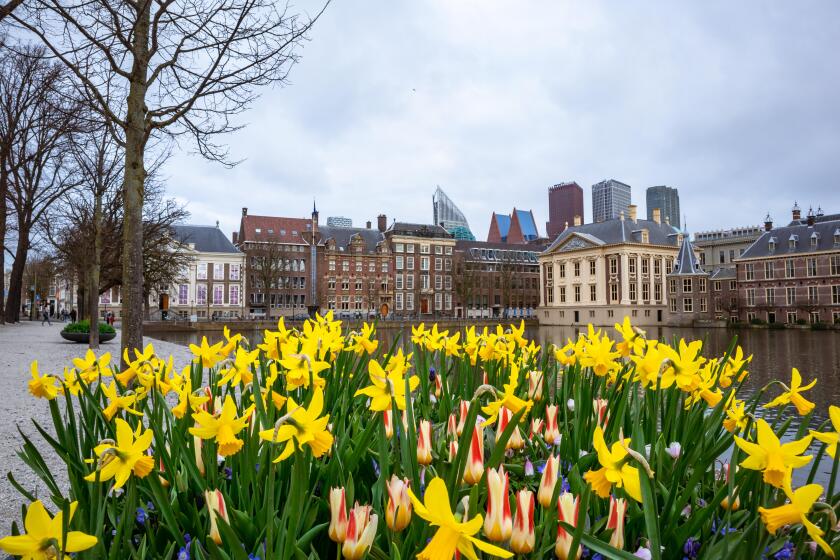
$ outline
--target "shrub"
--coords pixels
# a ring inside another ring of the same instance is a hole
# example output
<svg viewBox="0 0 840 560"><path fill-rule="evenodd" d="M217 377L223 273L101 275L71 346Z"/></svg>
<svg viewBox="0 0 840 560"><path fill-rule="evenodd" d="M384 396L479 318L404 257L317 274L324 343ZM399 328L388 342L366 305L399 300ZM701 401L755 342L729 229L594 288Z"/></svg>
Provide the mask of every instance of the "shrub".
<svg viewBox="0 0 840 560"><path fill-rule="evenodd" d="M90 333L90 324L89 320L82 320L77 322L68 324L64 327L63 331L69 333ZM116 332L114 328L106 323L101 322L98 324L100 334L108 334Z"/></svg>
<svg viewBox="0 0 840 560"><path fill-rule="evenodd" d="M766 321L760 318L754 318L749 322L753 325L757 325L761 326L762 325L766 325L767 323Z"/></svg>

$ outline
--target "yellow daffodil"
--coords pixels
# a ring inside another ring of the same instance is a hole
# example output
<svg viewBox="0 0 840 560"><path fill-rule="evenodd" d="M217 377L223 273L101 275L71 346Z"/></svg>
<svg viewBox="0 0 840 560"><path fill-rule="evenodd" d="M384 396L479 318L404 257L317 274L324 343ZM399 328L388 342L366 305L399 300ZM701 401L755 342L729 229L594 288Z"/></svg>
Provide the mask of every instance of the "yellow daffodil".
<svg viewBox="0 0 840 560"><path fill-rule="evenodd" d="M325 380L319 376L320 372L329 369L330 364L318 358L317 340L300 342L292 341L284 347L284 356L279 363L286 369L287 389L291 391L300 387L309 387L311 383L316 387L321 388L325 387Z"/></svg>
<svg viewBox="0 0 840 560"><path fill-rule="evenodd" d="M372 355L378 347L379 341L374 338L375 332L373 325L364 322L361 333L356 334L352 334L353 342L349 349L359 355L366 353Z"/></svg>
<svg viewBox="0 0 840 560"><path fill-rule="evenodd" d="M614 327L622 337L622 341L616 344L616 350L625 358L629 357L632 353L640 353L645 345L645 341L644 332L632 326L629 317L625 316L622 324L616 323Z"/></svg>
<svg viewBox="0 0 840 560"><path fill-rule="evenodd" d="M221 377L218 383L219 387L229 383L232 386L247 385L253 382L253 373L250 368L256 360L260 350L248 351L240 346L236 350L235 357L232 364L220 371Z"/></svg>
<svg viewBox="0 0 840 560"><path fill-rule="evenodd" d="M419 347L425 345L427 337L430 331L426 331L424 323L420 323L417 327L412 326L411 328L412 334L411 338L411 342L415 345Z"/></svg>
<svg viewBox="0 0 840 560"><path fill-rule="evenodd" d="M716 383L713 364L706 364L696 376L696 383L693 388L690 396L686 399L685 406L686 410L694 404L702 400L710 407L716 407L723 397L723 394L719 388L715 387Z"/></svg>
<svg viewBox="0 0 840 560"><path fill-rule="evenodd" d="M154 458L146 453L152 443L153 435L152 429L142 430L142 425L138 424L136 432L123 420L119 418L116 421L116 442L106 441L97 446L94 451L99 458L99 468L84 479L91 482L98 480L103 482L114 478L114 489L119 489L126 483L132 474L142 479L151 472L154 466Z"/></svg>
<svg viewBox="0 0 840 560"><path fill-rule="evenodd" d="M399 410L405 410L406 404L405 379L401 370L386 373L376 360L371 359L368 363L368 372L372 385L366 387L357 391L353 396L365 395L371 399L369 407L372 411L380 412L391 409L393 401ZM413 375L409 379L409 390L413 391L418 386L420 381L418 377Z"/></svg>
<svg viewBox="0 0 840 560"><path fill-rule="evenodd" d="M64 371L63 382L64 387L74 396L78 396L82 390L81 385L81 381L75 369L70 369L65 367Z"/></svg>
<svg viewBox="0 0 840 560"><path fill-rule="evenodd" d="M593 444L602 468L596 471L591 470L584 474L584 479L591 484L592 488L600 497L605 498L609 497L612 486L624 489L628 495L638 502L642 501L639 473L637 468L627 464L628 458L627 448L629 448L630 440L626 438L623 442L615 442L610 450L604 439L603 432L600 427L596 427L593 439Z"/></svg>
<svg viewBox="0 0 840 560"><path fill-rule="evenodd" d="M28 384L29 392L34 396L38 398L45 398L48 400L52 400L62 391L62 387L58 383L58 379L50 375L41 375L38 368L37 359L31 363L30 370L32 378Z"/></svg>
<svg viewBox="0 0 840 560"><path fill-rule="evenodd" d="M616 360L622 355L613 350L614 343L606 336L601 337L597 333L586 338L584 349L580 362L582 367L591 367L596 376L603 377L611 370L620 367Z"/></svg>
<svg viewBox="0 0 840 560"><path fill-rule="evenodd" d="M811 435L816 439L826 444L827 444L826 452L830 457L835 458L837 452L838 444L840 440L840 407L833 405L829 407L829 416L834 429L834 432L826 432L824 433L811 430Z"/></svg>
<svg viewBox="0 0 840 560"><path fill-rule="evenodd" d="M194 356L194 361L201 364L205 368L211 368L224 358L221 352L223 343L219 342L209 346L206 336L203 336L200 345L190 344L189 347Z"/></svg>
<svg viewBox="0 0 840 560"><path fill-rule="evenodd" d="M757 419L756 424L757 441L755 443L749 442L738 436L734 438L736 445L749 456L740 465L741 467L752 470L762 471L764 481L778 488L782 487L785 477L789 475L792 469L799 468L809 463L811 456L802 456L808 447L812 439L810 435L792 442L782 444L768 423L763 419Z"/></svg>
<svg viewBox="0 0 840 560"><path fill-rule="evenodd" d="M815 405L814 403L804 398L801 393L814 387L817 382L815 378L809 385L802 386L802 378L797 368L793 368L792 371L791 381L789 389L770 402L764 405L765 409L780 406L785 406L792 403L796 408L798 413L802 416L806 415L814 409Z"/></svg>
<svg viewBox="0 0 840 560"><path fill-rule="evenodd" d="M823 492L823 488L818 484L810 484L792 491L790 475L785 478L783 489L791 503L772 508L759 507L759 513L769 533L774 534L781 526L800 523L805 527L808 534L822 549L828 556L835 558L834 552L826 541L822 538L824 531L806 517Z"/></svg>
<svg viewBox="0 0 840 560"><path fill-rule="evenodd" d="M513 553L480 540L473 536L482 529L483 519L480 514L466 522L459 522L451 510L449 493L443 480L435 476L428 485L422 503L409 487L408 492L416 515L439 528L427 545L416 557L420 560L435 560L452 559L456 551L469 560L477 560L476 548L488 554L503 558L511 558Z"/></svg>
<svg viewBox="0 0 840 560"><path fill-rule="evenodd" d="M643 387L654 389L659 381L659 375L666 357L660 348L659 343L655 340L647 340L644 345L634 347L634 354L631 358L635 365L635 380L640 382Z"/></svg>
<svg viewBox="0 0 840 560"><path fill-rule="evenodd" d="M684 392L691 392L695 390L699 382L698 372L706 359L699 355L702 347L702 341L694 341L687 344L684 339L680 339L677 349L661 344L660 349L665 358L669 360L669 364L662 373L659 386L664 389L675 385Z"/></svg>
<svg viewBox="0 0 840 560"><path fill-rule="evenodd" d="M508 381L504 386L504 390L497 394L497 398L482 408L482 412L488 416L483 425L485 428L495 422L502 407L507 408L514 415L524 408L529 412L534 402L530 400L523 400L515 395L515 391L519 384L520 369L518 365L512 364L510 370Z"/></svg>
<svg viewBox="0 0 840 560"><path fill-rule="evenodd" d="M44 560L63 557L65 553L75 553L89 549L96 545L98 541L96 537L79 531L68 531L65 536L64 530L65 524L69 525L78 506L78 502L72 502L69 507L68 520L64 520L61 510L52 519L40 500L33 501L27 510L24 525L26 532L20 535L3 537L0 541L0 548L9 554L21 557L25 560Z"/></svg>
<svg viewBox="0 0 840 560"><path fill-rule="evenodd" d="M228 456L237 453L243 445L243 441L235 436L246 427L253 405L244 411L241 417L237 417L237 407L229 393L225 398L221 412L213 415L203 410L199 410L192 415L196 425L188 429L191 434L204 440L215 439L219 455Z"/></svg>
<svg viewBox="0 0 840 560"><path fill-rule="evenodd" d="M749 374L745 367L752 361L752 355L744 357L742 348L738 346L733 354L730 354L726 362L724 362L719 378L719 386L725 389L731 386L733 376L738 374L738 382L742 381Z"/></svg>
<svg viewBox="0 0 840 560"><path fill-rule="evenodd" d="M561 348L554 346L554 356L557 362L564 366L569 366L574 364L578 358L574 350L574 344L570 341L563 347Z"/></svg>
<svg viewBox="0 0 840 560"><path fill-rule="evenodd" d="M145 395L144 389L138 389L138 391L128 391L119 395L116 381L112 381L111 385L101 384L100 387L104 395L108 401L108 405L103 410L103 414L109 422L120 409L134 415L141 416L144 414L135 408L134 408Z"/></svg>
<svg viewBox="0 0 840 560"><path fill-rule="evenodd" d="M192 390L192 383L191 379L187 378L178 391L179 402L172 410L173 415L177 418L183 418L188 412L192 413L209 400L210 396L206 395L202 390L200 394L194 394Z"/></svg>
<svg viewBox="0 0 840 560"><path fill-rule="evenodd" d="M92 350L88 349L84 358L74 358L72 361L75 368L82 379L89 384L99 379L100 376L110 376L113 374L109 366L111 355L107 352L98 358Z"/></svg>
<svg viewBox="0 0 840 560"><path fill-rule="evenodd" d="M445 353L447 357L461 357L461 347L459 343L460 337L461 332L455 332L454 335L445 338L443 345Z"/></svg>
<svg viewBox="0 0 840 560"><path fill-rule="evenodd" d="M122 386L126 386L137 376L140 371L144 372L150 369L154 370L157 359L155 355L153 344L148 344L141 353L138 349L134 348L135 360L129 359L129 351L126 347L123 352L123 360L127 365L126 370L114 376Z"/></svg>
<svg viewBox="0 0 840 560"><path fill-rule="evenodd" d="M325 454L331 448L334 437L328 430L329 414L320 417L324 405L323 392L319 387L315 389L308 409L297 404L290 396L286 403L287 413L279 422L277 427L259 432L260 439L275 443L287 442L285 448L273 462L280 462L291 456L294 451L296 442L299 449L304 445L308 445L316 458Z"/></svg>
<svg viewBox="0 0 840 560"><path fill-rule="evenodd" d="M238 333L232 335L228 327L225 325L223 328L223 334L226 342L223 345L220 351L221 355L225 357L229 356L241 341L243 337Z"/></svg>
<svg viewBox="0 0 840 560"><path fill-rule="evenodd" d="M749 419L745 411L745 403L733 396L730 399L730 401L726 410L726 417L723 422L725 429L731 433L739 433L745 429Z"/></svg>

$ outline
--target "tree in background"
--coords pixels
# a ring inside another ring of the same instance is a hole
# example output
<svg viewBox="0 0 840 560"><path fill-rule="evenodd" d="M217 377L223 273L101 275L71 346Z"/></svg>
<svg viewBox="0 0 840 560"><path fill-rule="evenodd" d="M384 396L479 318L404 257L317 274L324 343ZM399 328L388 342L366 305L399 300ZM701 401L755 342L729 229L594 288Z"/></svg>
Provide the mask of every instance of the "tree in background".
<svg viewBox="0 0 840 560"><path fill-rule="evenodd" d="M181 2L141 0L31 0L10 15L16 25L36 35L74 75L85 99L106 124L124 151L122 281L123 305L122 348L141 348L142 342L144 279L143 249L144 245L143 217L147 148L153 137L186 135L192 139L202 156L231 165L226 149L215 142L217 137L240 127L231 120L249 107L259 86L285 83L291 68L298 59L295 50L318 17L306 19L289 13L287 5L270 0L186 0Z"/></svg>

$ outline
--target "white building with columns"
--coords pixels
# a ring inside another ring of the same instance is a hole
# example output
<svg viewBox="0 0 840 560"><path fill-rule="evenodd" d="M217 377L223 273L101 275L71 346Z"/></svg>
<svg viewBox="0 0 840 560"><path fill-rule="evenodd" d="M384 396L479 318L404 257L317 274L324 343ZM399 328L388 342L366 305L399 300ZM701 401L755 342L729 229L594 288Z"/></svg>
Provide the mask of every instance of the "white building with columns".
<svg viewBox="0 0 840 560"><path fill-rule="evenodd" d="M668 299L666 275L672 270L683 236L679 230L661 221L659 209L654 209L653 220L637 220L636 205L630 205L628 216L621 215L618 219L569 227L539 256L541 296L537 316L541 324L569 326L589 324L611 326L628 315L635 326L667 325Z"/></svg>

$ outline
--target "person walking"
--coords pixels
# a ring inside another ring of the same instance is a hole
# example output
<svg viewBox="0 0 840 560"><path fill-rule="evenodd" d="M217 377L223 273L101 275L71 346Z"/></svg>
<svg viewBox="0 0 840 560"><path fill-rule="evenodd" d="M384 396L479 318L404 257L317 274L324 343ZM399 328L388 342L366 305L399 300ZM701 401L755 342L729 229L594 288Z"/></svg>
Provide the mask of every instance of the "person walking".
<svg viewBox="0 0 840 560"><path fill-rule="evenodd" d="M77 313L75 308L72 308L70 312L70 316L71 322L75 323L76 321Z"/></svg>
<svg viewBox="0 0 840 560"><path fill-rule="evenodd" d="M49 313L49 308L45 305L42 309L42 327L44 324L44 322L47 322L51 327L51 323Z"/></svg>

